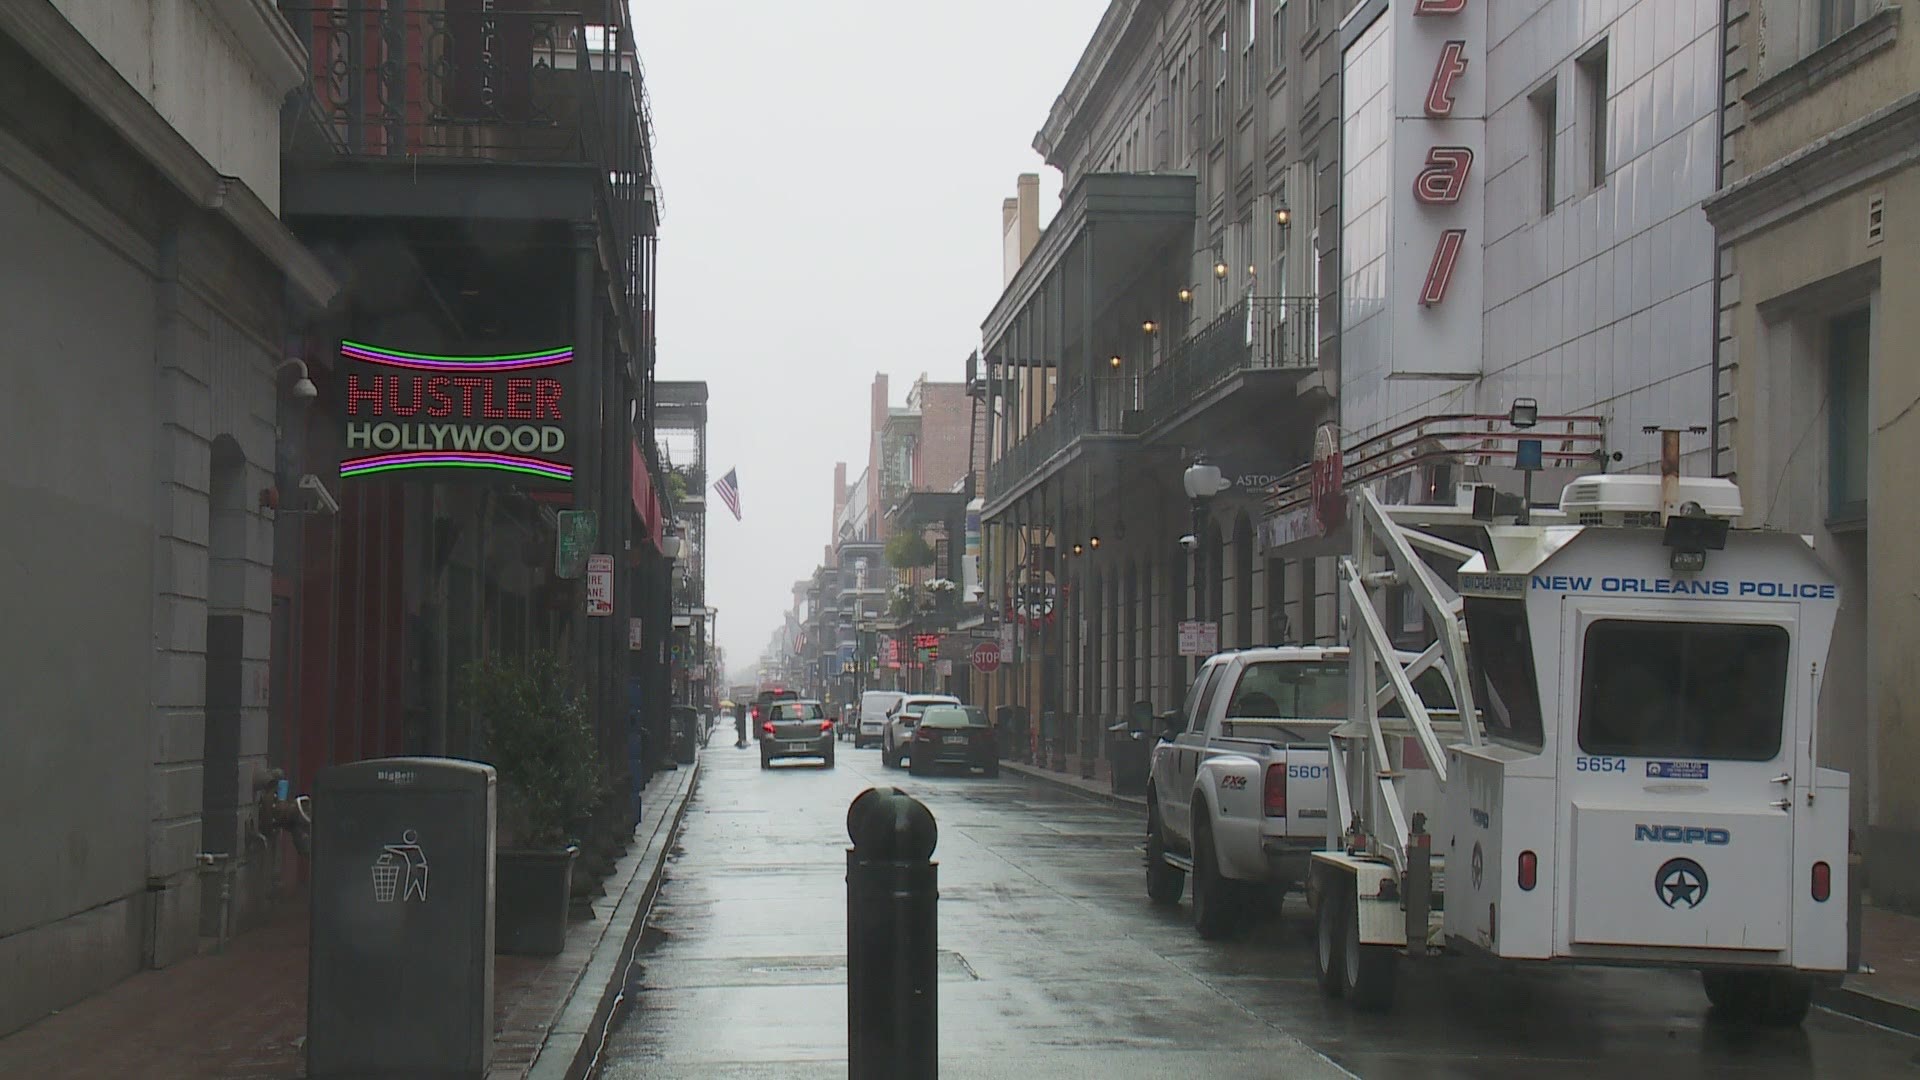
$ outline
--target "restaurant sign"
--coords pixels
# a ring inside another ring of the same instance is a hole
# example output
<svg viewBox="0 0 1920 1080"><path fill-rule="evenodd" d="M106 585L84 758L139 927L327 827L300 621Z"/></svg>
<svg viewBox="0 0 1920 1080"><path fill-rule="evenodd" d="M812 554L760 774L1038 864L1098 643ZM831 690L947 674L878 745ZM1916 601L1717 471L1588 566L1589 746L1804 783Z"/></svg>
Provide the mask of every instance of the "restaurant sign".
<svg viewBox="0 0 1920 1080"><path fill-rule="evenodd" d="M344 420L344 449L339 473L345 479L393 473L414 479L471 481L487 477L540 486L568 485L573 477L572 403L568 392L574 352L567 347L494 355L445 355L399 351L347 340L340 346L340 414Z"/></svg>

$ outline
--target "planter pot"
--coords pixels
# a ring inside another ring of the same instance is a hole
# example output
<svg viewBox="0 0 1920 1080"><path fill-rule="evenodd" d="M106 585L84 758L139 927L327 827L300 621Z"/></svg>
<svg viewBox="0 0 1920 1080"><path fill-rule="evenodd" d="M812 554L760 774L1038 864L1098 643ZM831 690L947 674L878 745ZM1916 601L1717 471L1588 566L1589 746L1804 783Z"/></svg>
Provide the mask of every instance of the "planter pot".
<svg viewBox="0 0 1920 1080"><path fill-rule="evenodd" d="M579 849L570 847L560 851L504 850L497 853L495 892L495 952L499 954L549 956L558 954L564 947L568 925L573 864Z"/></svg>

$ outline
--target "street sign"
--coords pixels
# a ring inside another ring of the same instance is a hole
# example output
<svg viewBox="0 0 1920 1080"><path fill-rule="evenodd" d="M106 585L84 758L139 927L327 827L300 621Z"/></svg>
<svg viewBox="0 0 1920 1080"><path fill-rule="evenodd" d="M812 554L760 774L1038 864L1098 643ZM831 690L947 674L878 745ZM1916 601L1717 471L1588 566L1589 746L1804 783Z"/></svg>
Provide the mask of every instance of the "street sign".
<svg viewBox="0 0 1920 1080"><path fill-rule="evenodd" d="M587 583L586 614L595 617L611 616L613 612L613 560L610 554L594 554L587 557Z"/></svg>
<svg viewBox="0 0 1920 1080"><path fill-rule="evenodd" d="M630 617L629 624L629 650L639 651L644 648L643 620L637 617Z"/></svg>
<svg viewBox="0 0 1920 1080"><path fill-rule="evenodd" d="M568 510L558 512L558 527L556 533L555 573L558 578L569 579L580 577L585 567L587 556L598 543L597 513L593 511Z"/></svg>
<svg viewBox="0 0 1920 1080"><path fill-rule="evenodd" d="M988 641L979 644L972 650L971 663L974 669L984 674L992 674L1001 664L1001 647L998 642Z"/></svg>
<svg viewBox="0 0 1920 1080"><path fill-rule="evenodd" d="M1183 621L1178 624L1179 655L1205 657L1218 652L1218 623L1195 621Z"/></svg>
<svg viewBox="0 0 1920 1080"><path fill-rule="evenodd" d="M947 659L938 660L938 674L942 677L951 677L953 673L952 665L952 661Z"/></svg>

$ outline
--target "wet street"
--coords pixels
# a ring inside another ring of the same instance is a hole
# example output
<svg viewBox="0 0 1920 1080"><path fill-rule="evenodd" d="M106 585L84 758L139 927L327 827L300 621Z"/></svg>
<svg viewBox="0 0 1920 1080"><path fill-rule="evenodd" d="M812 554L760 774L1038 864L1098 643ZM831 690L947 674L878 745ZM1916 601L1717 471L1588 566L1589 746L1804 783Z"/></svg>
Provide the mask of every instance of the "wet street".
<svg viewBox="0 0 1920 1080"><path fill-rule="evenodd" d="M1920 1041L1817 1009L1802 1031L1755 1032L1710 1025L1696 976L1604 970L1495 971L1445 959L1403 969L1397 1013L1360 1017L1321 997L1313 981L1309 917L1297 895L1282 916L1239 943L1204 943L1192 930L1186 905L1168 912L1148 906L1141 869L1141 824L1134 815L1018 776L913 778L882 766L877 752L840 744L837 769L798 763L761 772L755 750L733 750L730 729L716 734L627 989L629 1003L603 1054L601 1075L612 1080L670 1077L844 1077L846 1036L844 848L846 805L865 787L894 783L927 802L939 821L941 1062L943 1077L1490 1077L1560 1075L1676 1078L1904 1075L1920 1070Z"/></svg>

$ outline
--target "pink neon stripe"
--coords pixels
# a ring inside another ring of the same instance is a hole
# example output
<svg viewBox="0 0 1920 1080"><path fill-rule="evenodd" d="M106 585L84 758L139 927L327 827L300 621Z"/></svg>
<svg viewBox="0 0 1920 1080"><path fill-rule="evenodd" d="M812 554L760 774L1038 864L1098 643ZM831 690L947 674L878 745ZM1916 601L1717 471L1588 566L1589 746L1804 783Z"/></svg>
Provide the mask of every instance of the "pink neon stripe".
<svg viewBox="0 0 1920 1080"><path fill-rule="evenodd" d="M370 466L405 461L430 459L451 460L465 460L485 462L498 462L549 468L570 468L553 462L522 456L480 452L452 451L421 451L374 456L342 461L343 466Z"/></svg>

